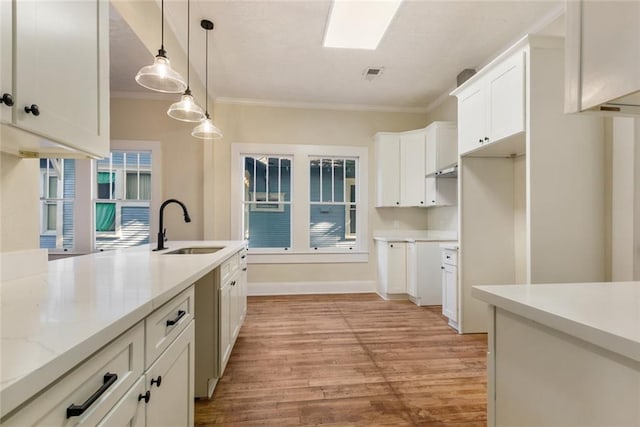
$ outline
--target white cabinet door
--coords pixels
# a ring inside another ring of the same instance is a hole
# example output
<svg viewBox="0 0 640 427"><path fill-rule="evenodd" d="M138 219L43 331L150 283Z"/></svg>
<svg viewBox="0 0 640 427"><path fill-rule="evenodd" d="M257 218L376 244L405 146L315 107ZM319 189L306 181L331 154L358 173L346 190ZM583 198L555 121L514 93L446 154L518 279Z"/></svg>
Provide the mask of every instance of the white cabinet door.
<svg viewBox="0 0 640 427"><path fill-rule="evenodd" d="M145 377L143 375L138 381L118 403L114 407L97 425L97 427L123 426L134 427L142 427L146 426L145 401L140 397L145 395L146 391Z"/></svg>
<svg viewBox="0 0 640 427"><path fill-rule="evenodd" d="M487 87L489 103L488 107L489 115L489 128L487 133L489 140L484 143L494 142L517 133L525 131L525 83L524 79L525 61L525 53L520 51L500 64L487 78Z"/></svg>
<svg viewBox="0 0 640 427"><path fill-rule="evenodd" d="M220 335L219 340L220 344L219 351L219 358L220 364L219 375L222 376L231 352L232 345L231 314L232 292L233 290L230 281L220 289L219 306L219 323Z"/></svg>
<svg viewBox="0 0 640 427"><path fill-rule="evenodd" d="M461 94L458 99L459 140L458 141L458 152L462 155L478 148L485 142L485 138L489 139L486 130L487 111L486 108L486 94L482 81L478 81Z"/></svg>
<svg viewBox="0 0 640 427"><path fill-rule="evenodd" d="M425 159L425 136L424 131L408 133L402 134L400 138L401 156L401 199L400 204L403 206L425 206L424 193Z"/></svg>
<svg viewBox="0 0 640 427"><path fill-rule="evenodd" d="M388 253L387 251L388 259L387 257L388 277L387 275L388 285L387 292L390 294L407 293L407 276L406 243L402 242L393 242L391 243L387 243Z"/></svg>
<svg viewBox="0 0 640 427"><path fill-rule="evenodd" d="M457 315L457 267L449 264L444 264L442 271L442 280L443 286L442 290L443 294L442 306L443 314L456 324L458 320Z"/></svg>
<svg viewBox="0 0 640 427"><path fill-rule="evenodd" d="M438 171L437 162L438 151L437 142L437 136L438 132L436 126L431 125L426 128L425 135L425 175L433 174Z"/></svg>
<svg viewBox="0 0 640 427"><path fill-rule="evenodd" d="M194 335L194 324L192 320L189 325L156 361L146 373L147 388L150 392L150 398L146 406L147 425L157 427L193 426L194 420L193 414L194 404L194 346L195 342Z"/></svg>
<svg viewBox="0 0 640 427"><path fill-rule="evenodd" d="M13 73L12 66L12 62L6 59L12 57L12 43L13 37L12 33L13 29L12 22L12 1L0 1L0 58L3 58L0 62L0 97L4 96L14 98L13 89L13 82L12 77ZM0 122L5 123L10 123L12 119L12 114L13 108L3 102L0 106Z"/></svg>
<svg viewBox="0 0 640 427"><path fill-rule="evenodd" d="M416 242L407 242L406 245L406 266L407 288L407 294L414 298L418 298L418 250Z"/></svg>
<svg viewBox="0 0 640 427"><path fill-rule="evenodd" d="M93 156L104 157L109 155L109 60L108 56L109 4L106 0L55 1L23 1L13 2L14 11L13 42L13 84L11 89L2 87L2 91L13 92L14 100L12 124L21 129ZM3 47L3 64L8 57ZM3 27L3 46L5 40Z"/></svg>
<svg viewBox="0 0 640 427"><path fill-rule="evenodd" d="M239 275L231 282L231 296L230 319L230 328L232 347L238 335L242 324L242 313L243 309L242 296L242 287Z"/></svg>
<svg viewBox="0 0 640 427"><path fill-rule="evenodd" d="M377 184L377 192L376 207L383 207L400 206L400 182L401 178L400 161L400 136L397 134L377 134L376 139Z"/></svg>
<svg viewBox="0 0 640 427"><path fill-rule="evenodd" d="M427 206L436 206L437 202L437 180L435 176L428 176L425 180L425 195Z"/></svg>
<svg viewBox="0 0 640 427"><path fill-rule="evenodd" d="M436 122L436 135L437 147L436 156L437 162L436 167L438 171L458 163L458 157L457 128L455 123L443 122Z"/></svg>

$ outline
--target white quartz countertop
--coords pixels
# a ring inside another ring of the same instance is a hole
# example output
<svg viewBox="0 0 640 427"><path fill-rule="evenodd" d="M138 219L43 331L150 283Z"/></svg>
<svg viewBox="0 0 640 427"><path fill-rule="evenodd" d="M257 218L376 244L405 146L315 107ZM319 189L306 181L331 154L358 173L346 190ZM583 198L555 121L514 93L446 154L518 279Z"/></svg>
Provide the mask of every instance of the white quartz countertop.
<svg viewBox="0 0 640 427"><path fill-rule="evenodd" d="M1 327L0 370L0 417L3 416L138 322L220 264L244 246L245 241L194 241L170 242L165 243L170 249L154 253L149 245L57 260L48 262L46 272L14 280L4 281L0 284ZM187 255L165 255L164 253L178 248L196 246L225 247L215 253Z"/></svg>
<svg viewBox="0 0 640 427"><path fill-rule="evenodd" d="M543 284L531 285L474 286L472 290L473 296L490 304L578 338L640 362L640 282L615 282L609 283Z"/></svg>
<svg viewBox="0 0 640 427"><path fill-rule="evenodd" d="M457 241L457 234L455 231L439 230L381 230L374 232L374 240L388 242L401 242L403 241L408 242L431 241Z"/></svg>

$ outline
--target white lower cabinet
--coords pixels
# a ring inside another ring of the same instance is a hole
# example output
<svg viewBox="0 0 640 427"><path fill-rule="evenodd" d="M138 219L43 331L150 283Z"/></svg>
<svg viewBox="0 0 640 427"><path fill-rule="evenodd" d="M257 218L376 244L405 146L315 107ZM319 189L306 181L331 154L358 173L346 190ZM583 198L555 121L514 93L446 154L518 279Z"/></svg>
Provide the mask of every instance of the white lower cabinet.
<svg viewBox="0 0 640 427"><path fill-rule="evenodd" d="M193 426L194 374L194 356L193 285L162 306L51 385L42 393L24 404L17 412L2 420L2 426L13 427L44 426L110 426L123 425L140 427L145 426ZM156 357L145 364L145 349L161 349L153 353Z"/></svg>
<svg viewBox="0 0 640 427"><path fill-rule="evenodd" d="M146 420L145 403L141 396L145 396L146 390L145 378L141 377L127 393L115 406L97 425L97 427L125 426L134 427L142 427L146 426Z"/></svg>
<svg viewBox="0 0 640 427"><path fill-rule="evenodd" d="M399 242L377 241L378 263L378 272L379 292L384 296L392 294L407 294L407 253L407 242Z"/></svg>
<svg viewBox="0 0 640 427"><path fill-rule="evenodd" d="M458 331L458 295L457 272L457 250L443 247L442 252L442 312L449 320L449 325Z"/></svg>
<svg viewBox="0 0 640 427"><path fill-rule="evenodd" d="M146 381L149 398L146 404L146 418L148 426L159 427L188 426L193 425L194 419L193 407L194 395L194 346L195 342L194 327L194 322L190 321L186 328L153 364L146 373Z"/></svg>

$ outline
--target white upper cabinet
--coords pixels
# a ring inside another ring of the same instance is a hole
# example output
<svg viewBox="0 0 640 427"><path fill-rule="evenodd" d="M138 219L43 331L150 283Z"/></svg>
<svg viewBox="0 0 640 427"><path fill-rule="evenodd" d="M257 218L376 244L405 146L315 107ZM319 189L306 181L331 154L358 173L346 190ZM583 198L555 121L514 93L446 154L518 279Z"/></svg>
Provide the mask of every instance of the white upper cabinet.
<svg viewBox="0 0 640 427"><path fill-rule="evenodd" d="M425 206L425 189L424 185L425 169L425 133L422 129L401 133L378 133L375 138L377 171L377 207L398 207Z"/></svg>
<svg viewBox="0 0 640 427"><path fill-rule="evenodd" d="M626 114L640 114L640 1L588 1L576 0L566 2L565 75L565 112L574 112L592 110Z"/></svg>
<svg viewBox="0 0 640 427"><path fill-rule="evenodd" d="M109 152L109 50L108 46L109 8L107 0L55 1L32 1L2 2L2 17L1 42L3 59L0 95L7 93L13 97L13 106L0 105L2 125L2 151L26 157L40 157L51 155L62 157L106 157Z"/></svg>
<svg viewBox="0 0 640 427"><path fill-rule="evenodd" d="M430 175L457 164L457 132L455 123L451 122L434 122L425 129L426 135L425 170L425 175Z"/></svg>
<svg viewBox="0 0 640 427"><path fill-rule="evenodd" d="M458 111L459 123L465 123L460 128L458 152L462 155L474 151L482 147L525 131L525 54L523 50L519 50L504 58L499 58L452 93L458 98Z"/></svg>
<svg viewBox="0 0 640 427"><path fill-rule="evenodd" d="M395 206L400 206L400 134L378 133L375 138L376 161L377 167L377 193L376 206L380 207Z"/></svg>
<svg viewBox="0 0 640 427"><path fill-rule="evenodd" d="M401 171L400 202L401 206L425 206L425 185L424 181L425 171L425 134L423 130L421 131L404 133L400 137L401 159Z"/></svg>

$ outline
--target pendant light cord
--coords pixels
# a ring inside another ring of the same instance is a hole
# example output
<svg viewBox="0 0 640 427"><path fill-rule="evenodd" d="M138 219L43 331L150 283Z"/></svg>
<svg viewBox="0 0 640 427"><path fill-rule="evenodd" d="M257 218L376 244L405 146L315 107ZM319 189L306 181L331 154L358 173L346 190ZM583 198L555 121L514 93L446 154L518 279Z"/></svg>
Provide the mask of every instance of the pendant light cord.
<svg viewBox="0 0 640 427"><path fill-rule="evenodd" d="M190 2L191 1L187 0L187 53L187 87L186 91L190 91L189 83L190 81L190 26Z"/></svg>
<svg viewBox="0 0 640 427"><path fill-rule="evenodd" d="M161 3L161 49L162 55L166 54L164 47L164 0L162 0Z"/></svg>
<svg viewBox="0 0 640 427"><path fill-rule="evenodd" d="M206 51L205 72L205 92L206 102L205 100L206 108L206 117L209 118L208 107L208 38L209 30L206 30L206 38L205 47Z"/></svg>

